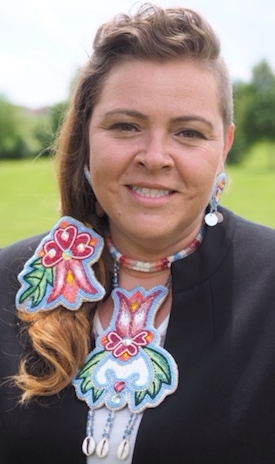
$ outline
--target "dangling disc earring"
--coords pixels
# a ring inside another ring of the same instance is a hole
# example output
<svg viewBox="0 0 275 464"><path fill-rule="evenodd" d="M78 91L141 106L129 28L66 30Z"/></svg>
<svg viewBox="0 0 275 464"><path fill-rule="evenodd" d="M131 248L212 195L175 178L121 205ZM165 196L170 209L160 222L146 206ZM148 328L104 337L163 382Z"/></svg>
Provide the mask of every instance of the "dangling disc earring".
<svg viewBox="0 0 275 464"><path fill-rule="evenodd" d="M218 176L215 183L210 202L210 212L205 215L205 223L209 226L215 226L217 223L222 221L222 216L220 212L219 214L217 210L220 200L221 196L227 183L227 178L225 173L222 173L218 175Z"/></svg>

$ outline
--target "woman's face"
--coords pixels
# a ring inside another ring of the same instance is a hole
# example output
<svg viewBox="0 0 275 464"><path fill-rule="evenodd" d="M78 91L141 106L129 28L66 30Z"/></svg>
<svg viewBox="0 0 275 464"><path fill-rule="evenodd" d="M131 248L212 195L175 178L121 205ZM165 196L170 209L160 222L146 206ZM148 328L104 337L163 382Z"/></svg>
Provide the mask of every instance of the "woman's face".
<svg viewBox="0 0 275 464"><path fill-rule="evenodd" d="M114 67L107 78L100 97L94 108L89 129L90 153L90 165L93 188L99 202L109 217L111 235L116 246L123 252L134 256L138 252L143 259L151 254L165 256L187 246L198 232L202 223L205 209L209 202L216 177L224 169L224 162L233 140L234 125L225 135L222 117L220 112L217 83L213 74L205 67L195 62L175 60L161 63L146 61L130 60Z"/></svg>

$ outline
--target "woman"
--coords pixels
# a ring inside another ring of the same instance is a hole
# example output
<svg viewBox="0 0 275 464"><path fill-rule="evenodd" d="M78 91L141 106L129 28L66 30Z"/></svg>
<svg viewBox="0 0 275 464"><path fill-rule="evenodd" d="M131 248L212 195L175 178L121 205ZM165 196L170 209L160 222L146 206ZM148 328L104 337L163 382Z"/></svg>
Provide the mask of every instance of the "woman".
<svg viewBox="0 0 275 464"><path fill-rule="evenodd" d="M274 290L275 268L271 259L275 246L275 231L249 222L218 206L219 198L225 185L224 164L234 137L232 88L228 72L220 53L218 40L208 23L195 12L182 8L165 10L146 5L132 17L121 16L100 28L94 41L94 53L79 78L67 117L59 138L58 150L62 218L48 235L28 239L1 251L1 378L11 378L15 385L5 381L1 389L1 463L69 463L124 462L137 464L156 463L273 463L275 452L274 438L275 344L274 339L275 307Z"/></svg>

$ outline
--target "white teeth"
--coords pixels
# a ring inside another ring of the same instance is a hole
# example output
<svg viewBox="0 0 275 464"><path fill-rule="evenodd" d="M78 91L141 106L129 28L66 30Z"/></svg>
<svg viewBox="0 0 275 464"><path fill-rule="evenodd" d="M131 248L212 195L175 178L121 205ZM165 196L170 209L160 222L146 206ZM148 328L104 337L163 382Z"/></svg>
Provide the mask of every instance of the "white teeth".
<svg viewBox="0 0 275 464"><path fill-rule="evenodd" d="M160 189L144 188L140 187L132 186L132 190L136 191L139 195L150 198L156 198L168 195L171 193L171 190L165 189Z"/></svg>

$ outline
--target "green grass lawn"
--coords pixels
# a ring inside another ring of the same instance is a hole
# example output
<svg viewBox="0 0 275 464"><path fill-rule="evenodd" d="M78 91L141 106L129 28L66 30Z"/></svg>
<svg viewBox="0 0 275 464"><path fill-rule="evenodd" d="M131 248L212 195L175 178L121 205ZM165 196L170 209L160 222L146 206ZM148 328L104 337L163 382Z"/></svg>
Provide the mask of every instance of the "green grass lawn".
<svg viewBox="0 0 275 464"><path fill-rule="evenodd" d="M11 243L20 239L46 231L56 223L58 218L58 191L53 160L39 158L34 160L14 161L0 161L0 247Z"/></svg>
<svg viewBox="0 0 275 464"><path fill-rule="evenodd" d="M52 160L40 158L34 160L14 161L10 162L0 161L0 247L11 243L17 240L49 230L58 221L58 192L54 164ZM268 159L268 147L264 144L254 148L241 166L228 166L229 184L220 203L244 217L275 228L275 168L271 169ZM275 146L273 146L269 154L275 159Z"/></svg>
<svg viewBox="0 0 275 464"><path fill-rule="evenodd" d="M275 145L262 144L254 147L241 165L233 166L228 166L227 171L229 179L229 183L220 203L240 215L259 223L270 226L275 228Z"/></svg>

